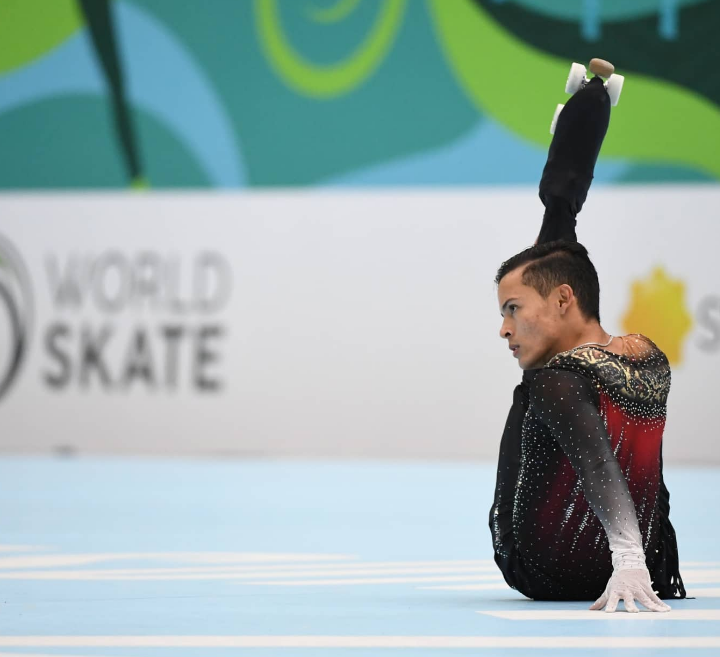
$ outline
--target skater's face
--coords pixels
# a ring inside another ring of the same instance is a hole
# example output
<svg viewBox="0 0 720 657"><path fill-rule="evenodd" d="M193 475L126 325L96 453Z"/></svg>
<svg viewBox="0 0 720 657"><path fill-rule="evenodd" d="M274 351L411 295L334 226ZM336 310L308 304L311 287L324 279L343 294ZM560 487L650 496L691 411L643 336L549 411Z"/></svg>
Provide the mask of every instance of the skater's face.
<svg viewBox="0 0 720 657"><path fill-rule="evenodd" d="M544 298L533 288L522 283L523 267L510 272L501 279L498 288L498 302L503 319L500 331L500 338L507 340L510 350L522 369L534 369L542 367L559 351L557 345L561 343L564 327L563 320L568 292L572 297L572 290L566 285L561 285Z"/></svg>

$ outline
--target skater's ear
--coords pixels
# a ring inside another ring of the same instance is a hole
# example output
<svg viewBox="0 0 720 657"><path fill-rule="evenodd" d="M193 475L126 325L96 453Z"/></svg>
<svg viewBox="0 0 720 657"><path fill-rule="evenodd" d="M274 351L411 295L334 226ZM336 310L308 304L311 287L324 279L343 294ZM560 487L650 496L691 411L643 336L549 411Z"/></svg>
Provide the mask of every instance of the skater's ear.
<svg viewBox="0 0 720 657"><path fill-rule="evenodd" d="M555 290L555 294L556 300L560 314L564 315L570 307L574 304L576 300L573 289L570 285L564 283L558 286Z"/></svg>

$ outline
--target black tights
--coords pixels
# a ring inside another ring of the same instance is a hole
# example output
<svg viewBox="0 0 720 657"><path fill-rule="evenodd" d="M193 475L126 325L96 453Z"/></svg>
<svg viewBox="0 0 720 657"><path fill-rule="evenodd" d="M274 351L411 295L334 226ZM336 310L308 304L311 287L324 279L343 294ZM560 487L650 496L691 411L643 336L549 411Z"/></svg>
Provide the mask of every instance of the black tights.
<svg viewBox="0 0 720 657"><path fill-rule="evenodd" d="M559 117L539 186L539 195L545 207L545 212L538 243L560 240L577 241L575 231L576 222L575 218L582 208L593 178L595 164L609 124L610 112L610 100L601 78L595 77L583 89L575 93L566 104Z"/></svg>

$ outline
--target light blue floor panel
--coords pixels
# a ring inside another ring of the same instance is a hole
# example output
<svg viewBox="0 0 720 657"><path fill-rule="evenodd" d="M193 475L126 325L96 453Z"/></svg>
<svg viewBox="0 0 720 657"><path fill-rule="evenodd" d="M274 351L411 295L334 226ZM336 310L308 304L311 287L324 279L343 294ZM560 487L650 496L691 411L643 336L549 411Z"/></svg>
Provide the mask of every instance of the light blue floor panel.
<svg viewBox="0 0 720 657"><path fill-rule="evenodd" d="M532 653L577 655L720 655L720 470L665 467L686 587L697 599L672 602L673 613L636 616L585 611L590 603L531 602L503 585L493 564L487 518L494 482L492 464L446 464L69 459L4 457L0 462L1 510L0 547L0 655L154 656L313 655L524 655Z"/></svg>

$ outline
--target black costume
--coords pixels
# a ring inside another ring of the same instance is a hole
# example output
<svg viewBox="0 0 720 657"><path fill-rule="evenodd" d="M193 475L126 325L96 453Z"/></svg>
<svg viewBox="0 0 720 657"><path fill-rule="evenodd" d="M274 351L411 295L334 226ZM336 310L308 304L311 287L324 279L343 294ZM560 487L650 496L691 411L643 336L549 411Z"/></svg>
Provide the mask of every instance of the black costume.
<svg viewBox="0 0 720 657"><path fill-rule="evenodd" d="M626 336L623 356L595 346L584 346L556 355L542 369L523 372L523 382L515 389L513 403L501 441L495 497L489 516L495 559L509 585L530 598L549 600L594 600L601 595L617 564L625 558L647 567L659 598L685 598L685 591L679 571L676 537L669 519L669 494L662 479L662 439L671 374L666 356L644 336ZM539 189L546 210L538 243L561 239L575 241L575 218L586 198L599 150L609 123L610 100L600 78L594 78L572 97L560 114ZM608 538L614 545L612 558Z"/></svg>

